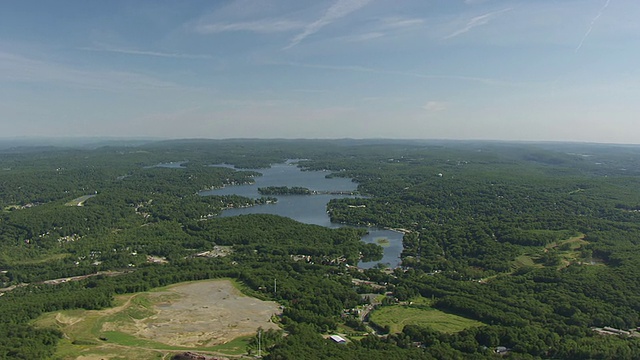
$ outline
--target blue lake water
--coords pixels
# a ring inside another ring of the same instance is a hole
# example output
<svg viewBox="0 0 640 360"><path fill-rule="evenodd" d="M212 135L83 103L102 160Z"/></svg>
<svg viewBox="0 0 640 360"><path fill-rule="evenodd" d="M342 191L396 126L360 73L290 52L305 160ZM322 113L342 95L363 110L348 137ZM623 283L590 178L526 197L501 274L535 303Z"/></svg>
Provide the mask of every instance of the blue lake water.
<svg viewBox="0 0 640 360"><path fill-rule="evenodd" d="M261 197L258 191L258 187L276 186L303 187L318 191L355 191L358 185L347 178L325 178L330 172L316 171L302 171L293 163L289 162L284 164L276 164L267 169L250 169L263 175L259 177L255 177L255 184L230 186L219 189L203 191L200 195L238 195L253 198ZM224 210L220 216L224 217L245 214L273 214L287 217L303 223L312 224L333 228L343 227L344 225L331 222L325 208L329 200L336 198L353 197L340 195L276 195L278 202L274 204L267 204L250 207ZM389 245L384 248L384 256L380 261L368 262L359 262L359 268L370 268L379 263L387 264L391 267L397 267L400 263L400 256L403 249L402 244L403 234L395 231L375 228L367 228L368 234L361 239L365 242L374 243L381 238L389 239ZM232 167L227 165L219 165L221 166Z"/></svg>

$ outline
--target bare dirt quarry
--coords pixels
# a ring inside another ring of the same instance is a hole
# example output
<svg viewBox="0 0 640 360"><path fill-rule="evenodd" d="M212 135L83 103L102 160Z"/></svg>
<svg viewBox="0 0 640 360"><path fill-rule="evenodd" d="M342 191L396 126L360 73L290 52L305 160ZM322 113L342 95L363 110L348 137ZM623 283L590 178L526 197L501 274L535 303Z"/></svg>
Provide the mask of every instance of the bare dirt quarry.
<svg viewBox="0 0 640 360"><path fill-rule="evenodd" d="M209 281L191 283L172 287L164 291L149 293L145 295L152 304L155 314L135 322L136 331L132 335L145 338L175 346L196 347L202 346L206 347L221 344L241 336L254 334L257 328L261 326L265 329L278 327L270 321L272 316L280 311L277 303L264 301L254 298L245 296L228 281Z"/></svg>

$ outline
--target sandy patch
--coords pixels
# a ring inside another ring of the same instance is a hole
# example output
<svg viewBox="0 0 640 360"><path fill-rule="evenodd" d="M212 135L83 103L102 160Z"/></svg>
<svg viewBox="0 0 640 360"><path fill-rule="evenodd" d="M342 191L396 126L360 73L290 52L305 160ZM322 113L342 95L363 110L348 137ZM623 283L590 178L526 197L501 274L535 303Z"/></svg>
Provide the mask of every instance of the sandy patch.
<svg viewBox="0 0 640 360"><path fill-rule="evenodd" d="M89 354L91 355L82 355L76 358L76 360L107 360L118 356L117 354L109 355L110 354L104 355L95 355Z"/></svg>
<svg viewBox="0 0 640 360"><path fill-rule="evenodd" d="M175 346L196 347L222 344L240 336L252 335L260 325L265 329L279 327L270 321L272 315L280 313L278 304L274 302L268 302L245 296L238 291L229 281L222 280L191 283L177 286L161 292L149 293L146 297L154 304L153 309L156 314L145 319L136 321L137 330L133 335Z"/></svg>
<svg viewBox="0 0 640 360"><path fill-rule="evenodd" d="M63 313L57 313L55 317L55 321L60 324L62 325L69 326L73 325L83 320L82 318L78 317L74 317L62 314Z"/></svg>

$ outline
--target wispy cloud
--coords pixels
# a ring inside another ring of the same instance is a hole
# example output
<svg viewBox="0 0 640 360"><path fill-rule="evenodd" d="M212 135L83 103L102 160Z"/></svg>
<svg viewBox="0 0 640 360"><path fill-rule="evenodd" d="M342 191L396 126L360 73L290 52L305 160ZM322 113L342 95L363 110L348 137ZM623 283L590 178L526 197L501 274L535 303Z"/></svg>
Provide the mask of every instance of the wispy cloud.
<svg viewBox="0 0 640 360"><path fill-rule="evenodd" d="M325 93L329 92L327 90L317 89L292 89L293 92L302 93L307 93L314 94Z"/></svg>
<svg viewBox="0 0 640 360"><path fill-rule="evenodd" d="M195 31L201 33L206 34L243 31L261 33L272 33L298 30L306 26L303 22L274 18L272 19L265 19L253 21L229 22L220 22L204 24L200 24L195 27Z"/></svg>
<svg viewBox="0 0 640 360"><path fill-rule="evenodd" d="M602 15L610 3L610 0L606 0L606 1L603 6L598 13L592 20L587 30L575 50L576 53L580 50L586 40L590 34L595 24Z"/></svg>
<svg viewBox="0 0 640 360"><path fill-rule="evenodd" d="M119 92L125 90L174 89L180 87L179 85L142 74L127 72L103 70L95 70L77 69L67 65L33 59L21 55L4 52L0 52L0 81L9 81L31 83L48 83L78 88Z"/></svg>
<svg viewBox="0 0 640 360"><path fill-rule="evenodd" d="M288 49L297 45L306 38L311 35L314 34L324 27L345 16L367 5L372 0L338 0L317 20L307 25L301 33L295 36L285 48Z"/></svg>
<svg viewBox="0 0 640 360"><path fill-rule="evenodd" d="M359 66L341 65L330 65L314 64L290 62L280 63L273 62L266 64L271 65L290 66L330 70L368 73L386 75L392 75L412 77L424 79L441 80L451 80L475 82L491 85L504 85L508 86L523 85L522 83L518 83L497 79L457 75L422 74L413 72L397 71L372 68Z"/></svg>
<svg viewBox="0 0 640 360"><path fill-rule="evenodd" d="M132 55L141 56L163 57L166 58L189 59L211 59L214 57L208 55L177 53L150 51L131 49L126 48L106 47L82 47L81 50L100 52L116 53Z"/></svg>
<svg viewBox="0 0 640 360"><path fill-rule="evenodd" d="M422 108L428 111L429 112L438 112L443 111L447 109L449 104L447 102L439 101L428 101Z"/></svg>
<svg viewBox="0 0 640 360"><path fill-rule="evenodd" d="M360 42L372 40L385 37L390 37L402 33L416 29L424 24L424 20L419 18L389 17L376 20L374 25L370 26L364 31L361 33L354 34L341 37L342 40L349 42Z"/></svg>
<svg viewBox="0 0 640 360"><path fill-rule="evenodd" d="M381 20L381 27L391 29L406 28L413 27L421 25L424 23L424 20L419 18L414 18L392 17L388 17L390 18L385 18Z"/></svg>
<svg viewBox="0 0 640 360"><path fill-rule="evenodd" d="M465 26L457 30L445 37L445 39L450 39L456 37L469 31L477 27L482 26L487 24L494 19L499 15L505 12L512 10L512 8L507 8L500 10L496 11L477 16L469 20Z"/></svg>
<svg viewBox="0 0 640 360"><path fill-rule="evenodd" d="M351 35L343 37L344 41L351 42L359 42L371 40L378 38L384 37L386 34L382 32L370 32L366 33Z"/></svg>

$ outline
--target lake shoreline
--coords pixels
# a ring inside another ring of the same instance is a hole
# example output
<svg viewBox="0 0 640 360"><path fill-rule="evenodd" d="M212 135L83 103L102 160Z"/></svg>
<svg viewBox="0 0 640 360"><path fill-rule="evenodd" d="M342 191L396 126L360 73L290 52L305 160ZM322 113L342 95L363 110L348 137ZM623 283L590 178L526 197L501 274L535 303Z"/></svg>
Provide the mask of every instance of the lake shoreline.
<svg viewBox="0 0 640 360"><path fill-rule="evenodd" d="M253 198L263 196L257 189L267 187L273 187L306 188L318 193L311 196L301 194L271 195L278 199L277 203L267 204L270 206L257 205L245 208L224 209L218 216L225 217L246 214L254 214L267 213L287 217L303 223L319 225L330 228L350 227L367 229L367 234L360 239L366 243L376 243L377 238L389 238L389 246L383 247L384 253L382 260L369 262L359 262L357 266L364 269L373 267L381 263L393 268L401 266L400 256L403 249L402 239L404 234L411 232L406 229L356 225L331 222L327 210L327 204L332 199L348 198L357 196L352 194L357 192L357 185L350 178L332 177L326 178L327 171L313 171L301 169L290 162L273 164L268 169L242 169L241 171L256 171L263 175L254 178L255 182L251 184L228 185L222 188L200 192L202 196L213 195L235 195ZM223 167L232 167L226 163Z"/></svg>

